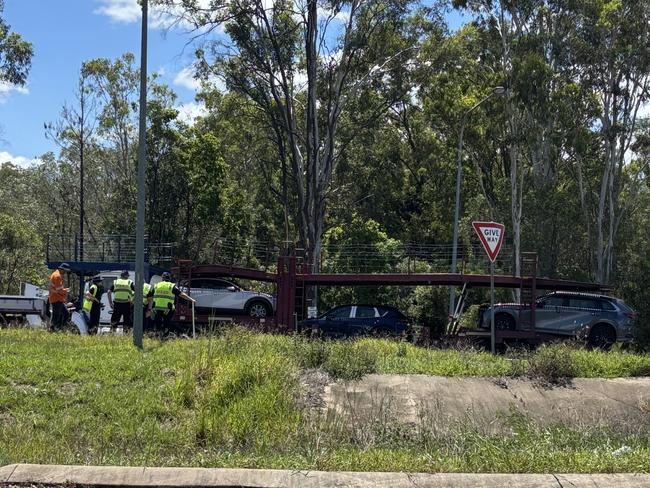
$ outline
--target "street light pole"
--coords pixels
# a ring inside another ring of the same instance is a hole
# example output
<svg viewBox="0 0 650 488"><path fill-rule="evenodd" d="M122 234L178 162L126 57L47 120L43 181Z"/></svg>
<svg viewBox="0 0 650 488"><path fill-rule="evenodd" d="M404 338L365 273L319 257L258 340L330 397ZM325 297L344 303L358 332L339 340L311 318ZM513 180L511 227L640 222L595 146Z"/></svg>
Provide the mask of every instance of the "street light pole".
<svg viewBox="0 0 650 488"><path fill-rule="evenodd" d="M457 167L455 197L455 210L453 234L452 260L451 267L451 273L457 273L457 258L458 236L460 205L460 194L462 174L462 155L464 131L466 123L470 114L494 95L501 95L505 94L505 88L501 86L495 86L489 94L465 112L461 120L457 153ZM453 315L455 311L456 290L454 286L450 286L449 316Z"/></svg>
<svg viewBox="0 0 650 488"><path fill-rule="evenodd" d="M147 33L148 11L148 0L142 0L142 22L141 45L140 88L139 121L139 140L138 157L137 192L136 239L135 286L134 320L133 339L135 347L142 349L143 345L143 319L142 306L143 302L144 268L145 183L146 155L146 133L147 81Z"/></svg>

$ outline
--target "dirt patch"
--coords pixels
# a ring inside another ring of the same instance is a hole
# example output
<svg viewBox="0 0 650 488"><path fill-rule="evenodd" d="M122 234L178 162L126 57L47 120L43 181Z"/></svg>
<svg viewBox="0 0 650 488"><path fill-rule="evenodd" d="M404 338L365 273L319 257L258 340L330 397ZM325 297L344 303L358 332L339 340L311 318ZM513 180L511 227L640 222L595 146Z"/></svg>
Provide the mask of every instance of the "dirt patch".
<svg viewBox="0 0 650 488"><path fill-rule="evenodd" d="M328 373L321 369L311 369L302 371L299 378L300 392L297 401L299 406L309 409L323 409L326 405L324 396L327 385L331 383L332 379Z"/></svg>
<svg viewBox="0 0 650 488"><path fill-rule="evenodd" d="M12 424L16 422L16 420L14 416L8 413L0 413L0 425L8 425Z"/></svg>
<svg viewBox="0 0 650 488"><path fill-rule="evenodd" d="M643 429L650 429L650 378L602 379L574 379L569 385L550 387L531 380L506 378L446 377L436 377L421 375L369 375L358 381L329 383L324 390L325 409L347 417L376 415L377 409L388 404L393 411L397 411L404 422L412 423L435 422L449 425L470 420L488 430L499 429L495 419L514 413L520 413L543 425L560 424L576 428L607 427L630 433Z"/></svg>
<svg viewBox="0 0 650 488"><path fill-rule="evenodd" d="M25 393L39 393L41 390L34 386L30 384L22 383L9 379L8 382L9 386L18 391Z"/></svg>
<svg viewBox="0 0 650 488"><path fill-rule="evenodd" d="M58 394L62 395L63 396L70 396L75 394L78 389L79 385L75 383L69 382L64 382L57 390Z"/></svg>

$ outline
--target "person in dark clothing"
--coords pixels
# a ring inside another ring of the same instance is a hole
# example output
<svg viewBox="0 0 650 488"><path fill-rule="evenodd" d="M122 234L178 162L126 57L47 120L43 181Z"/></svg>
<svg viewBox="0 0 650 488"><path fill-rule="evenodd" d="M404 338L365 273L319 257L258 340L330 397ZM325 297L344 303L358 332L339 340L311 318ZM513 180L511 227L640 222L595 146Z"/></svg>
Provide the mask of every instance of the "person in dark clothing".
<svg viewBox="0 0 650 488"><path fill-rule="evenodd" d="M162 332L169 331L171 327L171 322L175 309L175 303L177 296L191 302L195 302L195 300L179 289L177 285L171 282L171 274L165 271L162 275L162 281L156 284L147 296L152 298L150 306L152 306L155 315L153 320L155 329Z"/></svg>
<svg viewBox="0 0 650 488"><path fill-rule="evenodd" d="M102 283L102 279L99 275L92 278L92 283L85 295L85 298L83 304L83 314L88 325L89 331L96 331L99 326L101 310L102 308L101 299L104 293L104 288Z"/></svg>
<svg viewBox="0 0 650 488"><path fill-rule="evenodd" d="M113 312L111 319L111 328L115 329L123 317L123 330L125 331L132 328L132 309L135 292L135 286L132 280L129 279L129 270L123 270L119 279L116 279L108 292L108 300Z"/></svg>

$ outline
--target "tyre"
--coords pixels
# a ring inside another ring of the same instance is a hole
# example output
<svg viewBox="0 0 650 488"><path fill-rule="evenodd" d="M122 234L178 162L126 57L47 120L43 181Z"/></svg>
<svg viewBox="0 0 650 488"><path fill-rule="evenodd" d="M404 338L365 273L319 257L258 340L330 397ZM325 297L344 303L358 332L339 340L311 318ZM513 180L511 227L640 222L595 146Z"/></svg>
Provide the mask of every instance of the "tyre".
<svg viewBox="0 0 650 488"><path fill-rule="evenodd" d="M262 300L253 300L247 305L245 311L248 316L255 318L264 318L268 316L272 315L272 309L270 305L266 302Z"/></svg>
<svg viewBox="0 0 650 488"><path fill-rule="evenodd" d="M597 324L591 331L588 340L588 346L591 348L600 349L608 351L616 341L616 334L614 329L610 325L604 324Z"/></svg>
<svg viewBox="0 0 650 488"><path fill-rule="evenodd" d="M494 316L495 328L497 330L505 330L512 331L516 330L516 323L513 317L507 314L503 313L499 313Z"/></svg>

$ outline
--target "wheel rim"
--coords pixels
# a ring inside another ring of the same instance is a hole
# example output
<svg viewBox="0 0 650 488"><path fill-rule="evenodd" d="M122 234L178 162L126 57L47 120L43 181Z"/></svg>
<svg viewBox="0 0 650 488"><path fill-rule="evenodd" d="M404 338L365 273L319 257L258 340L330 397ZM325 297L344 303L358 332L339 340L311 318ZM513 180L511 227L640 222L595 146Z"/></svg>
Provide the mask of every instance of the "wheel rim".
<svg viewBox="0 0 650 488"><path fill-rule="evenodd" d="M250 316L253 317L264 317L267 315L267 311L265 306L264 305L260 303L256 303L251 306L250 311Z"/></svg>
<svg viewBox="0 0 650 488"><path fill-rule="evenodd" d="M512 325L512 321L509 318L501 316L497 318L495 318L495 328L498 330L511 330L513 329Z"/></svg>

